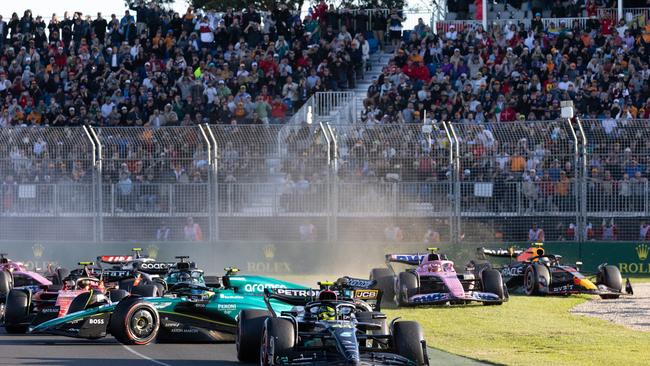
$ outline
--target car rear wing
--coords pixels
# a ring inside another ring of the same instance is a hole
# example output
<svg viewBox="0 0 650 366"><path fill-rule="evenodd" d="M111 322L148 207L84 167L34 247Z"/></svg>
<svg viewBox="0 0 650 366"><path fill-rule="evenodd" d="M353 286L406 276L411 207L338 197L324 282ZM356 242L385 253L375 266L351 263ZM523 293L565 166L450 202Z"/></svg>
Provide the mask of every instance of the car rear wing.
<svg viewBox="0 0 650 366"><path fill-rule="evenodd" d="M419 265L423 259L427 256L427 254L419 253L401 253L397 254L387 254L385 258L387 264L392 263L400 263L410 265Z"/></svg>
<svg viewBox="0 0 650 366"><path fill-rule="evenodd" d="M486 259L487 256L493 257L510 258L516 257L524 251L520 249L509 248L511 249L504 249L500 248L496 249L490 249L483 247L479 247L476 254L478 259Z"/></svg>

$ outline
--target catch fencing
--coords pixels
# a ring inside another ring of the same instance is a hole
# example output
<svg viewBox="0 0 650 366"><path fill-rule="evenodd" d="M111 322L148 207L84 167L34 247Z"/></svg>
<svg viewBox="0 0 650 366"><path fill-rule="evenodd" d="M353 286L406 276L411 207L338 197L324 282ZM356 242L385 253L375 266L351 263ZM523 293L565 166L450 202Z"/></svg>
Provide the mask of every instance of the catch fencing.
<svg viewBox="0 0 650 366"><path fill-rule="evenodd" d="M650 210L648 179L650 172L650 121L629 119L535 121L475 124L442 122L422 125L366 125L313 120L281 125L202 125L187 127L78 127L74 128L22 127L0 129L0 148L0 243L77 242L81 243L240 242L357 242L410 243L486 243L536 240L543 229L545 240L645 240L645 222ZM328 97L334 106L339 97Z"/></svg>

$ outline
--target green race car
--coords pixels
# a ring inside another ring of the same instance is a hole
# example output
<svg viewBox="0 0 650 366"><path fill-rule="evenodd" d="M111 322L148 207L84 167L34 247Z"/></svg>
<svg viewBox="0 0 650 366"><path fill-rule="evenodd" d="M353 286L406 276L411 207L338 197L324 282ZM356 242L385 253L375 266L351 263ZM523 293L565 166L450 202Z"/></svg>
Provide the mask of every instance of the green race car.
<svg viewBox="0 0 650 366"><path fill-rule="evenodd" d="M163 296L153 297L159 290L152 285L135 286L131 295L118 302L110 302L104 295L93 292L84 293L87 305L84 310L51 320L30 328L30 333L46 333L81 338L96 339L111 334L119 341L125 344L147 344L155 340L178 342L197 342L234 341L235 337L237 316L242 309L266 309L264 298L264 289L295 288L300 286L291 283L257 275L239 275L237 268L226 268L226 274L219 278L219 283L206 283L203 272L182 259L164 278L167 288ZM290 310L291 306L278 302L273 304L278 312Z"/></svg>

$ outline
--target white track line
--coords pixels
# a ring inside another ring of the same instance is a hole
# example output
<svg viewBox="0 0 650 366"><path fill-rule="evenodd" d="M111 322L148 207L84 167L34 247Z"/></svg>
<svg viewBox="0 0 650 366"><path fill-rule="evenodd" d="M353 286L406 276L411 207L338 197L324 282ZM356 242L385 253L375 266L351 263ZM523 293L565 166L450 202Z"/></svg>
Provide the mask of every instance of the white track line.
<svg viewBox="0 0 650 366"><path fill-rule="evenodd" d="M161 366L173 366L171 365L154 359L140 353L123 344L121 345L128 351L142 359L146 360Z"/></svg>

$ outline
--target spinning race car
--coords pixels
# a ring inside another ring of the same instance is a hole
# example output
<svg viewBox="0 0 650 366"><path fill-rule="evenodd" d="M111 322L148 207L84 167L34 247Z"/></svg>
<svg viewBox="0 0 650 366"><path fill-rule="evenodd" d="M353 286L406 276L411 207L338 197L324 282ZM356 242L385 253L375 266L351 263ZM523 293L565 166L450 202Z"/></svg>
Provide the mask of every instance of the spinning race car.
<svg viewBox="0 0 650 366"><path fill-rule="evenodd" d="M506 285L511 292L529 295L556 295L587 294L598 295L604 299L614 299L623 295L623 281L620 271L616 266L604 264L599 265L595 274L587 275L579 271L580 261L574 266L561 264L561 256L544 253L543 243L536 243L526 249L495 249L477 248L477 255L478 261L471 261L469 265L476 273L481 273L487 270L492 271L497 268L503 277ZM485 260L487 256L509 258L510 262L500 267L495 267ZM633 291L628 279L626 286L626 292L630 295Z"/></svg>
<svg viewBox="0 0 650 366"><path fill-rule="evenodd" d="M334 283L320 282L321 289L268 289L264 297L268 311L241 311L238 327L237 354L241 362L258 362L262 365L290 365L294 364L345 365L429 365L422 329L418 323L410 321L393 321L388 325L384 314L369 310L369 305L346 297L340 297L330 287ZM292 306L292 310L277 312L277 307L270 304L275 300Z"/></svg>
<svg viewBox="0 0 650 366"><path fill-rule="evenodd" d="M265 288L279 288L296 287L290 283L260 276L237 275L237 268L226 268L226 273L220 280L221 285L217 287L207 287L202 272L191 263L183 261L186 257L180 257L181 261L176 264L165 278L168 288L164 296L141 293L125 298L118 302L98 298L90 300L85 308L80 311L46 322L31 328L31 333L45 333L91 339L100 338L110 334L122 343L141 345L157 340L191 342L222 341L233 341L235 336L237 314L244 309L266 309L262 294ZM288 310L291 306L279 304L279 310Z"/></svg>
<svg viewBox="0 0 650 366"><path fill-rule="evenodd" d="M377 288L383 292L384 304L389 304L390 299L394 298L399 306L434 304L463 304L469 302L481 302L486 305L499 305L508 300L508 292L498 271L487 269L476 275L470 272L464 273L456 273L453 262L447 259L446 255L437 253L438 248L428 248L429 254L386 254L386 261L388 268L376 268L371 271L370 278L377 282ZM398 263L415 266L397 274L392 263Z"/></svg>

